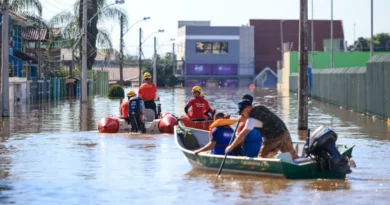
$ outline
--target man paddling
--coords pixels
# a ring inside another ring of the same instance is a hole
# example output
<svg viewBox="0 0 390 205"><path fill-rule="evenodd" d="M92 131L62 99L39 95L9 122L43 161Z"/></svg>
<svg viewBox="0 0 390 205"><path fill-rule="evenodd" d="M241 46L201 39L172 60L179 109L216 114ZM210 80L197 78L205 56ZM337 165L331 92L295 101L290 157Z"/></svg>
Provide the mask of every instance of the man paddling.
<svg viewBox="0 0 390 205"><path fill-rule="evenodd" d="M282 152L290 152L292 159L299 158L295 151L293 147L291 137L289 132L285 124L279 117L264 106L260 105L252 107L252 102L248 99L243 99L238 103L239 113L243 117L247 118L245 127L243 129L238 135L231 145L226 148L225 153L228 153L238 146L244 138L251 130L255 129L259 130L263 138L262 146L260 150L259 157L267 158L271 158L276 155L279 150Z"/></svg>

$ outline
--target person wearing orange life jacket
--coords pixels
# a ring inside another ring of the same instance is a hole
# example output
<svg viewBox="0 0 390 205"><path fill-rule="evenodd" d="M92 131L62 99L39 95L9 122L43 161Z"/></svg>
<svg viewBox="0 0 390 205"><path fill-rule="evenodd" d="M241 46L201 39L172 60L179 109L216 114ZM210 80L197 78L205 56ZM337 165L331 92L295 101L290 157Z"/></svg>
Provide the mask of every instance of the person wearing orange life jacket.
<svg viewBox="0 0 390 205"><path fill-rule="evenodd" d="M127 97L128 99L126 101L121 104L120 109L121 118L122 118L128 122L128 123L130 122L128 112L129 102L130 98L134 97L135 95L136 97L136 93L134 91L130 91L127 93Z"/></svg>
<svg viewBox="0 0 390 205"><path fill-rule="evenodd" d="M187 104L184 109L185 113L190 117L192 121L205 121L209 112L213 112L212 111L207 101L199 95L202 93L202 90L200 86L194 86L192 89L192 93L194 98L190 100ZM190 116L189 114L189 110L190 106L192 108Z"/></svg>
<svg viewBox="0 0 390 205"><path fill-rule="evenodd" d="M213 119L216 112L216 110L215 110L210 107L210 112L207 111L203 114L209 119L207 120L211 120ZM201 97L204 99L205 98L203 90L200 94L200 98Z"/></svg>
<svg viewBox="0 0 390 205"><path fill-rule="evenodd" d="M138 96L143 100L145 105L145 109L152 109L155 113L155 119L158 119L159 114L157 110L155 100L159 100L160 99L156 97L157 93L157 88L155 84L151 82L151 75L149 72L145 72L143 76L144 81L145 81L140 87L138 91Z"/></svg>

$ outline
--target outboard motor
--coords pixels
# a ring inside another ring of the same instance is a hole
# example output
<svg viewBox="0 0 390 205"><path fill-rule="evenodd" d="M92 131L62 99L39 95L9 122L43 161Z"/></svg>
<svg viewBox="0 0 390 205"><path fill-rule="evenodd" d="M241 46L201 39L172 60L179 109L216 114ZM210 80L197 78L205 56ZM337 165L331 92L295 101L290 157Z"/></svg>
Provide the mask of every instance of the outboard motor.
<svg viewBox="0 0 390 205"><path fill-rule="evenodd" d="M348 174L352 172L348 163L347 159L341 155L337 148L336 143L338 137L336 133L328 127L321 126L315 130L311 137L308 134L308 139L306 140L305 151L307 156L314 156L315 160L320 163L322 159L326 160L330 163L330 167L331 167L344 174Z"/></svg>

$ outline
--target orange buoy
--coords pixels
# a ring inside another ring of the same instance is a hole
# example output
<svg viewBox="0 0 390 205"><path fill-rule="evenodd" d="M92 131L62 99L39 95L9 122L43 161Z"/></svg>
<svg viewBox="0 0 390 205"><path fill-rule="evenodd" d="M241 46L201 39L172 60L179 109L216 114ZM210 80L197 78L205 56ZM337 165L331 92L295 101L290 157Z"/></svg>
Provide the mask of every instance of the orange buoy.
<svg viewBox="0 0 390 205"><path fill-rule="evenodd" d="M255 89L255 85L254 84L250 84L249 88L251 89Z"/></svg>
<svg viewBox="0 0 390 205"><path fill-rule="evenodd" d="M390 117L389 117L387 122L390 127Z"/></svg>
<svg viewBox="0 0 390 205"><path fill-rule="evenodd" d="M166 133L173 134L174 132L174 126L179 124L176 118L172 114L168 113L163 113L162 112L160 121L158 125L158 128L161 133Z"/></svg>
<svg viewBox="0 0 390 205"><path fill-rule="evenodd" d="M103 117L98 123L98 128L99 132L104 133L117 133L119 130L119 120L115 118L109 117Z"/></svg>

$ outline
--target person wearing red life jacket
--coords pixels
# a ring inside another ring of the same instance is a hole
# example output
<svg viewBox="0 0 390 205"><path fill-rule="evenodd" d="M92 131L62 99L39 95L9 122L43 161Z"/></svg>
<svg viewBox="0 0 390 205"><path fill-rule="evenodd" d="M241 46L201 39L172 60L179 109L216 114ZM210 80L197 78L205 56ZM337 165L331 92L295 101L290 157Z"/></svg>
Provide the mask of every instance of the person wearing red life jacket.
<svg viewBox="0 0 390 205"><path fill-rule="evenodd" d="M151 75L149 72L145 72L143 76L145 82L141 85L138 91L138 96L143 100L145 105L145 109L152 109L155 113L155 119L157 119L159 118L159 114L157 110L155 100L159 100L157 97L157 88L155 84L151 82Z"/></svg>
<svg viewBox="0 0 390 205"><path fill-rule="evenodd" d="M192 93L194 98L190 100L187 104L184 109L185 113L189 116L192 121L204 121L209 118L208 117L208 113L210 113L214 112L210 107L208 102L202 97L200 96L202 92L202 90L200 86L194 86L192 89ZM189 110L190 106L192 110L190 114L189 115Z"/></svg>

